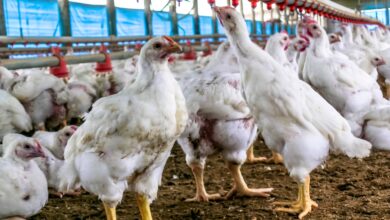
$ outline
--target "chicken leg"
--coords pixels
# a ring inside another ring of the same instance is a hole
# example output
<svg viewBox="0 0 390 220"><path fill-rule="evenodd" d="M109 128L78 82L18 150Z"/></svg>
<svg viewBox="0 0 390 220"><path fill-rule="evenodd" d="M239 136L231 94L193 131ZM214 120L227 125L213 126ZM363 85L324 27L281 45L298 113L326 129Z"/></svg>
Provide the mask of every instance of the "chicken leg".
<svg viewBox="0 0 390 220"><path fill-rule="evenodd" d="M267 158L265 157L255 157L254 155L253 148L254 148L253 144L248 148L247 153L247 161L245 162L250 163L255 163L260 162L267 161Z"/></svg>
<svg viewBox="0 0 390 220"><path fill-rule="evenodd" d="M248 196L253 197L257 196L264 197L268 197L270 192L274 189L272 188L266 188L254 189L248 188L248 187L243 178L240 169L241 165L230 163L228 161L228 168L233 176L234 184L233 188L232 188L225 197L227 200L236 194L244 196Z"/></svg>
<svg viewBox="0 0 390 220"><path fill-rule="evenodd" d="M272 163L273 162L275 164L283 164L283 159L282 155L276 152L272 151L272 157L267 160L268 163Z"/></svg>
<svg viewBox="0 0 390 220"><path fill-rule="evenodd" d="M312 207L318 207L318 204L312 200L311 201L310 194L310 176L309 176L305 179L304 183L299 183L298 186L298 197L296 201L292 202L278 202L272 203L275 205L290 206L290 208L279 207L274 210L276 211L292 213L299 213L299 219L301 219L309 213L312 209Z"/></svg>
<svg viewBox="0 0 390 220"><path fill-rule="evenodd" d="M191 164L190 166L195 179L196 185L196 194L194 198L188 199L185 201L190 202L195 201L204 202L208 202L209 200L213 200L221 198L221 195L217 193L215 194L208 194L205 189L204 185L203 174L204 168L200 166L202 165L196 164Z"/></svg>
<svg viewBox="0 0 390 220"><path fill-rule="evenodd" d="M142 220L152 220L152 217L150 209L150 205L148 199L145 195L137 194L136 197L137 202L138 206L141 216Z"/></svg>
<svg viewBox="0 0 390 220"><path fill-rule="evenodd" d="M110 207L112 206L108 204L103 202L104 207L105 211L106 217L107 220L116 220L116 207Z"/></svg>

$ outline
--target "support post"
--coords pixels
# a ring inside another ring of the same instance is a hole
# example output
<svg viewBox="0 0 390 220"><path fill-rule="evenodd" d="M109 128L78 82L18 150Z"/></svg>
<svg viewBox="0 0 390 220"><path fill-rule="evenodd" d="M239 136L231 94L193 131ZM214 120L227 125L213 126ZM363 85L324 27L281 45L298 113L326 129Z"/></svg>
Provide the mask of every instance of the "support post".
<svg viewBox="0 0 390 220"><path fill-rule="evenodd" d="M384 25L389 25L390 23L389 7L388 1L388 0L383 1L385 2L384 6L385 4L385 12L386 14L385 13L386 19L386 24Z"/></svg>
<svg viewBox="0 0 390 220"><path fill-rule="evenodd" d="M218 32L217 20L216 16L216 12L213 10L212 11L212 32L213 34L217 34ZM214 38L214 41L217 42L218 42L218 38Z"/></svg>
<svg viewBox="0 0 390 220"><path fill-rule="evenodd" d="M69 5L69 1L67 0L59 0L58 3L60 15L60 22L61 32L61 36L71 36L71 31L70 16Z"/></svg>
<svg viewBox="0 0 390 220"><path fill-rule="evenodd" d="M252 8L252 29L251 33L255 35L256 34L257 34L256 18L255 9L256 8Z"/></svg>
<svg viewBox="0 0 390 220"><path fill-rule="evenodd" d="M108 28L108 32L109 36L117 36L117 30L116 13L114 0L107 0L106 9L107 7L107 14Z"/></svg>
<svg viewBox="0 0 390 220"><path fill-rule="evenodd" d="M200 21L198 7L198 0L194 0L193 4L194 12L194 31L195 35L200 35Z"/></svg>
<svg viewBox="0 0 390 220"><path fill-rule="evenodd" d="M146 31L146 35L150 36L151 37L153 36L152 21L152 13L150 8L151 0L144 0L144 9L145 15Z"/></svg>
<svg viewBox="0 0 390 220"><path fill-rule="evenodd" d="M179 34L178 27L178 19L176 11L176 0L171 0L170 7L171 21L172 29L172 33L173 35L177 35Z"/></svg>
<svg viewBox="0 0 390 220"><path fill-rule="evenodd" d="M5 18L4 1L2 0L0 0L0 36L5 36L7 35L6 31Z"/></svg>

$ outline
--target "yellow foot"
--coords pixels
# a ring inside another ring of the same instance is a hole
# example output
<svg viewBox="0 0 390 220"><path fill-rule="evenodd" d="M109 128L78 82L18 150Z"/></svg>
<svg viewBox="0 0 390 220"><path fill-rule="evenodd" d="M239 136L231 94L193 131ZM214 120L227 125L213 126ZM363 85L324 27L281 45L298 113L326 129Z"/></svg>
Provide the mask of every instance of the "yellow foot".
<svg viewBox="0 0 390 220"><path fill-rule="evenodd" d="M246 163L257 163L267 161L267 158L265 157L255 157L254 154L253 149L253 145L252 145L248 148L247 153L247 158Z"/></svg>
<svg viewBox="0 0 390 220"><path fill-rule="evenodd" d="M246 163L252 164L262 162L268 161L269 160L265 157L257 157L251 156L253 157L247 157Z"/></svg>
<svg viewBox="0 0 390 220"><path fill-rule="evenodd" d="M272 192L273 188L264 188L252 189L247 187L241 188L234 186L227 194L224 198L226 199L230 199L232 197L236 195L238 196L257 197L269 197L271 192Z"/></svg>
<svg viewBox="0 0 390 220"><path fill-rule="evenodd" d="M57 197L62 198L64 194L64 193L53 191L49 191L49 194Z"/></svg>
<svg viewBox="0 0 390 220"><path fill-rule="evenodd" d="M201 193L203 194L198 194L193 198L187 199L184 201L189 202L207 202L211 200L217 200L222 198L220 194L216 193L215 194Z"/></svg>
<svg viewBox="0 0 390 220"><path fill-rule="evenodd" d="M274 209L275 211L284 212L295 214L299 213L299 219L301 219L305 216L310 212L312 211L312 207L318 208L318 204L312 200L310 198L310 200L303 202L299 201L289 202L276 202L272 204L278 205L277 204L281 205L285 205L290 206L289 208L281 207L276 208Z"/></svg>
<svg viewBox="0 0 390 220"><path fill-rule="evenodd" d="M282 155L278 154L280 153L272 152L272 157L267 160L266 162L269 163L279 164L283 164L283 159Z"/></svg>

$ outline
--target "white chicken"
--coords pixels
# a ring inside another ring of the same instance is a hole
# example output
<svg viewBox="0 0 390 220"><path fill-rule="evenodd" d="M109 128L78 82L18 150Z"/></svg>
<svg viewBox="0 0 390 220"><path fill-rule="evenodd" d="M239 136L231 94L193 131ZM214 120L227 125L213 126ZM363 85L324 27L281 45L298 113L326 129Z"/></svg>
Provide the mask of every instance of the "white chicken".
<svg viewBox="0 0 390 220"><path fill-rule="evenodd" d="M48 192L46 179L44 175L37 165L32 159L36 157L46 157L40 145L36 140L17 134L7 134L3 140L3 147L4 153L0 160L0 218L2 219L18 217L26 218L31 216L37 214L46 203L48 199Z"/></svg>
<svg viewBox="0 0 390 220"><path fill-rule="evenodd" d="M390 151L390 106L383 106L372 110L363 117L364 122L363 123L363 127L362 136L367 140L372 143L373 147L381 150L385 150Z"/></svg>
<svg viewBox="0 0 390 220"><path fill-rule="evenodd" d="M313 20L307 24L307 33L312 38L310 47L307 51L306 60L302 78L307 82L318 92L335 108L345 117L346 117L353 128L354 134L358 136L358 132L361 128L355 124L358 115L362 115L368 111L372 105L385 103L386 101L383 97L379 87L375 80L353 62L343 55L338 53L333 53L330 49L329 41L326 34L325 30Z"/></svg>
<svg viewBox="0 0 390 220"><path fill-rule="evenodd" d="M189 117L186 129L183 133L178 141L186 155L186 161L193 173L196 185L196 193L195 197L186 201L207 201L220 198L220 194L208 194L205 189L203 179L203 173L207 157L216 153L221 153L233 177L234 183L233 189L227 194L226 199L237 193L238 194L249 196L267 196L272 189L249 189L246 184L241 174L240 167L245 162L247 149L253 142L257 136L257 127L241 93L241 89L240 76L237 72L237 60L232 52L229 44L223 43L201 73L195 72L184 77L179 80L184 95L186 100ZM218 59L221 65L214 65ZM219 71L223 65L224 72ZM255 158L262 161L266 158Z"/></svg>
<svg viewBox="0 0 390 220"><path fill-rule="evenodd" d="M284 160L284 164L289 171L291 176L299 185L298 197L297 201L277 204L291 205L291 208L279 208L275 210L292 213L299 213L299 218L302 218L310 212L313 206L317 208L317 203L310 199L310 172L324 162L328 154L329 148L342 152L351 157L363 158L370 154L371 144L352 135L349 125L341 115L307 84L295 77L293 73L286 73L287 69L282 67L269 55L251 41L245 22L241 14L231 7L214 7L218 17L233 48L239 62L243 88L248 105L263 135L265 142L269 148L282 154Z"/></svg>
<svg viewBox="0 0 390 220"><path fill-rule="evenodd" d="M303 36L298 36L291 40L291 41L287 50L286 53L287 58L291 65L293 70L298 74L299 70L298 59L298 55L301 56L309 45L310 42L309 42L308 38L307 38Z"/></svg>
<svg viewBox="0 0 390 220"><path fill-rule="evenodd" d="M44 147L51 151L52 154L58 158L63 160L64 158L64 150L69 138L70 138L77 129L77 126L73 125L69 126L67 126L56 132L38 131L34 132L33 138L37 139L43 147Z"/></svg>
<svg viewBox="0 0 390 220"><path fill-rule="evenodd" d="M170 71L167 64L167 57L172 53L181 50L180 46L169 37L164 36L151 39L142 47L137 68L138 72L136 80L117 94L102 98L95 102L91 111L86 117L84 122L69 140L65 150L65 165L61 172L62 179L60 188L64 190L72 189L79 184L86 190L97 195L103 202L108 219L116 219L116 206L121 200L126 187L137 193L137 200L142 219L152 219L149 204L156 198L164 167L174 143L183 131L187 122L188 117L184 98L179 86Z"/></svg>
<svg viewBox="0 0 390 220"><path fill-rule="evenodd" d="M298 77L298 73L297 71L295 72L294 67L288 59L287 56L286 52L288 49L290 41L288 34L285 32L280 32L282 33L277 33L272 35L268 40L266 45L265 50L268 53L285 68L289 68L291 71L288 72L293 73L295 73L294 76Z"/></svg>
<svg viewBox="0 0 390 220"><path fill-rule="evenodd" d="M26 133L32 129L32 125L31 120L29 116L26 112L22 104L14 97L5 91L0 89L0 140L8 133L21 132L25 131Z"/></svg>
<svg viewBox="0 0 390 220"><path fill-rule="evenodd" d="M54 192L50 192L61 197L63 194L59 192L60 177L58 174L64 163L64 153L65 147L69 139L77 129L77 126L71 125L73 126L67 126L63 128L57 132L53 132L37 131L33 136L33 138L37 139L41 145L45 156L44 158L35 158L34 160L38 165L45 175L48 183L48 187L54 190Z"/></svg>
<svg viewBox="0 0 390 220"><path fill-rule="evenodd" d="M68 99L68 92L65 83L60 79L50 74L47 74L41 71L36 71L34 70L16 77L11 80L6 89L22 103L30 116L34 127L41 130L45 130L45 123L49 127L56 127L62 124L66 118L66 114L65 105Z"/></svg>

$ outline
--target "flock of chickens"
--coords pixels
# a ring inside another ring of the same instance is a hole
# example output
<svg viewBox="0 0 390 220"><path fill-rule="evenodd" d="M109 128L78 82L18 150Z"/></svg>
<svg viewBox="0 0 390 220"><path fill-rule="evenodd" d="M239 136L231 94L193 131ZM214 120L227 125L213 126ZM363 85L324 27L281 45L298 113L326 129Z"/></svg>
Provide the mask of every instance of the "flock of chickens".
<svg viewBox="0 0 390 220"><path fill-rule="evenodd" d="M284 32L271 35L264 50L251 41L244 19L233 7L213 7L228 38L213 55L194 61L181 61L175 53L181 50L180 46L167 36L152 38L143 46L139 55L127 60L113 63L113 73L95 74L92 63L69 66L71 77L65 81L39 69L12 72L0 66L0 136L2 140L0 166L0 218L26 218L39 212L48 200L48 191L59 196L68 194L77 196L82 189L94 194L102 200L108 220L116 220L116 207L122 199L125 190L135 191L140 214L144 220L153 219L149 205L156 197L165 164L176 141L185 153L187 163L195 177L196 195L187 201L207 201L222 198L228 199L234 195L268 197L273 188L250 189L239 171L243 163L270 160L284 165L298 185L297 200L290 202L275 202L278 211L298 214L301 219L319 205L310 198L310 172L325 161L330 151L341 153L353 158L368 157L372 147L390 151L390 104L384 96L390 95L390 32L380 29L370 32L363 26L340 25L341 32L329 34L312 18L304 17L297 27L297 35L293 40ZM203 173L207 157L220 152L233 178L233 187L226 195L208 194L204 186ZM251 144L260 136L273 153L273 158L254 157ZM70 121L81 126L67 125ZM44 130L59 130L52 133Z"/></svg>

